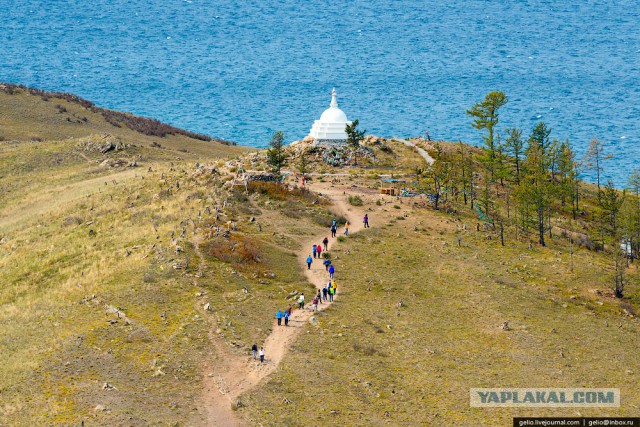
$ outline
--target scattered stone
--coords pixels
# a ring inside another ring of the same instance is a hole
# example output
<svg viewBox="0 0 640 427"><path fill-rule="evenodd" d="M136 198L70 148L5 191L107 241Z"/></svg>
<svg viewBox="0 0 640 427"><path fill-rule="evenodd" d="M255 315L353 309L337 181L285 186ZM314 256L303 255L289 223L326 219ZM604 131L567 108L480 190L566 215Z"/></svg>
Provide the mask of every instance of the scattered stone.
<svg viewBox="0 0 640 427"><path fill-rule="evenodd" d="M504 321L501 327L502 330L509 331L511 330L511 328L508 323L506 320L505 323Z"/></svg>
<svg viewBox="0 0 640 427"><path fill-rule="evenodd" d="M109 410L106 407L100 404L98 404L94 409L94 411L99 412L103 412Z"/></svg>
<svg viewBox="0 0 640 427"><path fill-rule="evenodd" d="M206 303L204 306L204 310L208 311L212 311L212 307L210 303Z"/></svg>
<svg viewBox="0 0 640 427"><path fill-rule="evenodd" d="M102 387L103 390L117 390L115 391L119 390L114 386L106 382L105 382Z"/></svg>

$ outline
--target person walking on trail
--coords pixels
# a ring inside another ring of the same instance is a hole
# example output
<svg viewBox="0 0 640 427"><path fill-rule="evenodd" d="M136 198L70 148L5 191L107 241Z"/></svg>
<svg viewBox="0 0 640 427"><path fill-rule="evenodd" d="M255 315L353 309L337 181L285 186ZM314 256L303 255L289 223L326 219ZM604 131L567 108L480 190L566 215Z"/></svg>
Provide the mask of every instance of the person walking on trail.
<svg viewBox="0 0 640 427"><path fill-rule="evenodd" d="M363 219L364 228L369 228L369 221L368 214L365 214L364 218Z"/></svg>
<svg viewBox="0 0 640 427"><path fill-rule="evenodd" d="M332 227L335 226L337 226L337 220L334 218L332 221Z"/></svg>
<svg viewBox="0 0 640 427"><path fill-rule="evenodd" d="M333 302L333 300L335 293L335 286L334 282L330 282L330 284L328 288L329 298L329 302Z"/></svg>
<svg viewBox="0 0 640 427"><path fill-rule="evenodd" d="M257 358L258 349L257 344L254 343L252 347L252 349L254 360L258 359Z"/></svg>
<svg viewBox="0 0 640 427"><path fill-rule="evenodd" d="M306 261L308 266L309 271L311 266L311 265L313 261L312 257L310 256L312 255L309 255Z"/></svg>
<svg viewBox="0 0 640 427"><path fill-rule="evenodd" d="M299 307L300 309L304 309L304 306L305 302L304 293L301 293L298 300Z"/></svg>
<svg viewBox="0 0 640 427"><path fill-rule="evenodd" d="M327 299L328 291L328 289L326 285L324 288L323 286L322 292L322 296L324 301L328 300Z"/></svg>
<svg viewBox="0 0 640 427"><path fill-rule="evenodd" d="M315 259L317 254L317 246L315 243L312 247L313 258Z"/></svg>
<svg viewBox="0 0 640 427"><path fill-rule="evenodd" d="M281 310L278 310L276 314L276 317L278 326L282 326L281 325L283 314Z"/></svg>
<svg viewBox="0 0 640 427"><path fill-rule="evenodd" d="M329 267L332 263L331 260L327 259L326 258L323 262L323 264L325 267L326 271L328 271Z"/></svg>
<svg viewBox="0 0 640 427"><path fill-rule="evenodd" d="M318 258L321 258L322 248L319 244L316 249L317 251Z"/></svg>
<svg viewBox="0 0 640 427"><path fill-rule="evenodd" d="M335 269L333 265L331 265L328 267L328 271L331 279L335 278L334 277L334 275Z"/></svg>
<svg viewBox="0 0 640 427"><path fill-rule="evenodd" d="M324 246L324 249L325 251L328 250L328 245L329 241L328 237L325 237L322 242Z"/></svg>
<svg viewBox="0 0 640 427"><path fill-rule="evenodd" d="M264 361L265 352L263 347L261 347L259 353L260 359L260 363L263 363Z"/></svg>
<svg viewBox="0 0 640 427"><path fill-rule="evenodd" d="M319 288L318 290L318 294L317 292L316 298L321 305L322 303L322 292Z"/></svg>
<svg viewBox="0 0 640 427"><path fill-rule="evenodd" d="M345 224L344 235L347 236L348 236L349 228L350 225L348 221Z"/></svg>
<svg viewBox="0 0 640 427"><path fill-rule="evenodd" d="M315 312L319 311L318 310L318 301L317 297L315 297L312 302L313 310Z"/></svg>
<svg viewBox="0 0 640 427"><path fill-rule="evenodd" d="M336 237L337 227L336 225L332 225L331 228L331 238Z"/></svg>
<svg viewBox="0 0 640 427"><path fill-rule="evenodd" d="M285 310L284 314L284 318L285 326L288 326L289 322L290 315L290 311L289 310Z"/></svg>

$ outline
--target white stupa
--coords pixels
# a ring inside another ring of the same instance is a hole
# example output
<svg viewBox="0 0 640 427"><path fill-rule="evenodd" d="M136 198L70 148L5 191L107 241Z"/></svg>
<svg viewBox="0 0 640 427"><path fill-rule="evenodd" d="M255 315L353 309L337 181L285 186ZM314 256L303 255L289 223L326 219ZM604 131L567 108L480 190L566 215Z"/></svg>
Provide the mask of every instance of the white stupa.
<svg viewBox="0 0 640 427"><path fill-rule="evenodd" d="M330 107L323 112L319 120L315 121L312 127L309 136L315 139L315 145L335 145L346 144L347 138L345 130L346 125L351 124L346 115L338 106L335 87L332 91L332 98Z"/></svg>

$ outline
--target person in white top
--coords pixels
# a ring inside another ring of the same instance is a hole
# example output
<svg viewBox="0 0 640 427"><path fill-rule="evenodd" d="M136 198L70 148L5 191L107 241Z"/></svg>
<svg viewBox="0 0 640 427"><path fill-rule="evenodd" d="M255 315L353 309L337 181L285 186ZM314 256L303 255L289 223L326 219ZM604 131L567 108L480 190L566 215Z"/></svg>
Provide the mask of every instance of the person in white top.
<svg viewBox="0 0 640 427"><path fill-rule="evenodd" d="M301 293L299 299L298 298L299 307L300 309L304 309L304 305L305 301L304 297L304 293Z"/></svg>
<svg viewBox="0 0 640 427"><path fill-rule="evenodd" d="M259 353L260 358L260 362L262 363L264 362L264 358L265 352L263 347L261 347Z"/></svg>

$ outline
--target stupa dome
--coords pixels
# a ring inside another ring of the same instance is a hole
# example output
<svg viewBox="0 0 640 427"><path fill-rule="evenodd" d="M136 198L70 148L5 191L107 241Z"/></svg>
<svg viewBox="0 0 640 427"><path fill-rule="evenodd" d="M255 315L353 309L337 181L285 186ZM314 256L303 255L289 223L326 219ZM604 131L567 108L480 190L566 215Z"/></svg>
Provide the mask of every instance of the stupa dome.
<svg viewBox="0 0 640 427"><path fill-rule="evenodd" d="M345 130L346 124L351 124L346 115L338 106L335 88L332 91L332 98L330 107L323 112L319 120L315 121L309 135L314 138L317 144L339 144L346 143L347 137Z"/></svg>

